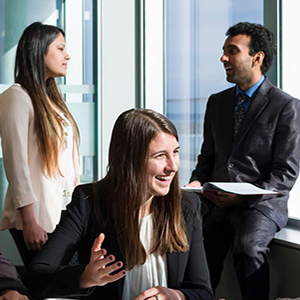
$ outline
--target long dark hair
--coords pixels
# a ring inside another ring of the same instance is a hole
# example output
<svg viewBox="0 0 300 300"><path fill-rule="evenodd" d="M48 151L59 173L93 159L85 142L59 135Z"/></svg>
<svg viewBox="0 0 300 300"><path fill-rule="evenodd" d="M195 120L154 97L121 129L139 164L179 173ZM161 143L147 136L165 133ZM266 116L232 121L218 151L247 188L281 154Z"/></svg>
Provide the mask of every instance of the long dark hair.
<svg viewBox="0 0 300 300"><path fill-rule="evenodd" d="M52 108L48 98L54 106L67 117L70 122L74 132L75 140L78 149L79 130L76 123L59 92L54 78L50 77L45 82L45 56L49 46L59 34L65 35L63 30L57 27L49 25L45 25L39 22L35 22L25 29L19 41L17 49L14 74L15 82L20 84L28 93L32 102L34 110L34 122L37 135L37 141L42 160L42 168L45 174L51 177L55 176L60 173L59 164L59 155L60 147L63 143L64 133L58 113Z"/></svg>
<svg viewBox="0 0 300 300"><path fill-rule="evenodd" d="M108 217L113 223L117 236L120 249L124 257L126 267L130 269L145 262L147 254L141 243L139 236L139 214L142 204L145 203L148 197L147 188L147 160L150 142L161 132L167 133L173 136L178 140L177 130L170 120L164 116L154 111L147 109L131 109L121 114L118 118L114 126L111 139L109 151L109 160L107 174L105 178L96 184L98 193L105 192L105 205L108 210ZM181 210L181 194L179 183L178 174L176 174L171 184L169 193L166 196L154 197L151 206L153 217L153 229L152 248L150 253L156 252L163 256L166 252L181 251L187 251L188 245L185 230L185 225ZM96 213L101 222L101 203L96 195L95 200Z"/></svg>

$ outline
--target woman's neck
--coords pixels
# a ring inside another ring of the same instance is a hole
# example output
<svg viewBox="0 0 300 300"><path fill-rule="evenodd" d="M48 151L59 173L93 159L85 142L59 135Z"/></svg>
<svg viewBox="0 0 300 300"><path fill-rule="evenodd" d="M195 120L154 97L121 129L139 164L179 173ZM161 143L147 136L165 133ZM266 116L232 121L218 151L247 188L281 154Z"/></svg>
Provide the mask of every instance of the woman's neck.
<svg viewBox="0 0 300 300"><path fill-rule="evenodd" d="M151 212L151 207L152 201L154 197L154 195L153 195L141 206L140 211L139 217L142 218L148 216L152 211Z"/></svg>

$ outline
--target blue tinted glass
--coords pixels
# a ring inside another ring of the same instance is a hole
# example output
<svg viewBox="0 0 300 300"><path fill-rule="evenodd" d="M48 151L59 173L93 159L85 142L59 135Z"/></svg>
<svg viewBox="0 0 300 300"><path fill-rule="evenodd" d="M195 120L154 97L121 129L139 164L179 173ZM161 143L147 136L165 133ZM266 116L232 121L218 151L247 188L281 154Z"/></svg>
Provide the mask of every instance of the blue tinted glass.
<svg viewBox="0 0 300 300"><path fill-rule="evenodd" d="M255 0L251 1L243 0L214 0L210 1L202 0L166 0L166 81L167 115L175 124L179 132L181 148L181 159L180 176L182 185L187 182L195 165L202 141L202 129L206 103L208 96L230 86L226 81L223 66L220 61L222 47L226 37L225 33L230 26L241 21L247 21L263 24L263 0Z"/></svg>

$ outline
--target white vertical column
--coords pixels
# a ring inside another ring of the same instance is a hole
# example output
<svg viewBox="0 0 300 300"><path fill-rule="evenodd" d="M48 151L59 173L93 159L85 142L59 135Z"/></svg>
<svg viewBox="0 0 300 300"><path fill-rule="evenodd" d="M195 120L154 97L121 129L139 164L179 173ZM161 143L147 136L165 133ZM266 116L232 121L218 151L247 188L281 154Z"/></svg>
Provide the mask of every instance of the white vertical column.
<svg viewBox="0 0 300 300"><path fill-rule="evenodd" d="M287 1L282 1L282 10L281 14L282 18L281 37L281 44L278 45L281 61L281 69L282 89L286 92L299 99L300 99L300 94L298 86L298 82L299 80L296 72L299 70L300 66L299 52L300 42L299 38L300 34L300 22L299 18L300 4L299 0L291 0ZM299 219L300 217L300 206L299 202L300 184L300 179L298 178L290 194L290 198L288 202L289 217Z"/></svg>
<svg viewBox="0 0 300 300"><path fill-rule="evenodd" d="M103 0L98 2L98 63L98 120L99 124L98 129L98 150L99 158L98 167L100 178L106 174L106 170L108 159L108 148L112 129L116 119L122 112L135 106L135 4L135 0Z"/></svg>
<svg viewBox="0 0 300 300"><path fill-rule="evenodd" d="M282 1L282 26L281 30L282 34L281 38L282 40L282 56L281 54L282 62L282 87L284 91L300 99L300 94L298 84L298 79L295 75L295 70L300 70L300 60L299 56L300 40L298 37L300 37L300 22L299 18L300 4L299 0L291 0L287 1Z"/></svg>
<svg viewBox="0 0 300 300"><path fill-rule="evenodd" d="M65 21L66 41L67 51L70 55L71 59L68 64L68 67L66 79L66 85L82 85L83 83L83 23L83 0L66 0L65 5ZM67 94L67 101L76 102L82 102L82 94ZM89 70L92 72L94 70Z"/></svg>
<svg viewBox="0 0 300 300"><path fill-rule="evenodd" d="M165 68L164 63L165 63L164 56L164 47L165 43L164 38L164 1L160 0L145 0L145 72L145 107L155 110L161 113L165 113L164 101L165 103L165 87L164 72Z"/></svg>

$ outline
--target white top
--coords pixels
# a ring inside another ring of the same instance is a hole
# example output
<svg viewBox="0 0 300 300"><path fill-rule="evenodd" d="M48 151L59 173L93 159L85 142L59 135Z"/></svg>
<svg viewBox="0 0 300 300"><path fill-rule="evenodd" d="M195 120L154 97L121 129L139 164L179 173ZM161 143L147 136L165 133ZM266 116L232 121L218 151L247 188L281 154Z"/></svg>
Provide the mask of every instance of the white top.
<svg viewBox="0 0 300 300"><path fill-rule="evenodd" d="M73 149L74 145L73 130L71 125L69 121L62 112L60 116L62 120L62 124L64 131L64 137L63 154L64 158L63 161L60 161L60 164L65 164L60 168L65 171L62 175L64 176L65 180L64 184L64 188L62 192L62 209L65 210L68 203L70 203L73 190L74 190L76 179L73 160Z"/></svg>
<svg viewBox="0 0 300 300"><path fill-rule="evenodd" d="M147 289L157 286L167 287L167 264L166 255L162 256L155 254L147 255L146 261L143 265L135 267L129 271L127 269L127 273L125 277L122 300L131 300ZM149 253L151 246L151 241L153 229L152 214L140 219L140 238L143 245L147 253Z"/></svg>

